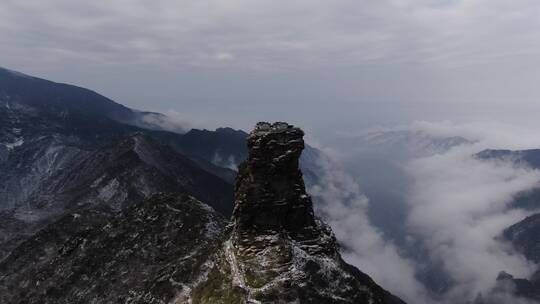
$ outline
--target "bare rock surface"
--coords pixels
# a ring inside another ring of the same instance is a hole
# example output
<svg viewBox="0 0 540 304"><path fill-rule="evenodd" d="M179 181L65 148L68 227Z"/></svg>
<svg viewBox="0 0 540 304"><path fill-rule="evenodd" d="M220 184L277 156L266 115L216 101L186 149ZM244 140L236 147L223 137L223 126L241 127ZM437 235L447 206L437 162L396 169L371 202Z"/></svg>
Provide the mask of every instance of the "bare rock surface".
<svg viewBox="0 0 540 304"><path fill-rule="evenodd" d="M303 131L285 123L259 123L248 137L249 157L240 167L236 185L235 206L231 225L226 239L212 259L214 265L206 271L205 280L193 286L193 292L184 300L193 303L404 303L377 285L365 274L344 262L340 255L338 245L330 227L314 216L311 198L307 195L299 166L299 157L304 148Z"/></svg>

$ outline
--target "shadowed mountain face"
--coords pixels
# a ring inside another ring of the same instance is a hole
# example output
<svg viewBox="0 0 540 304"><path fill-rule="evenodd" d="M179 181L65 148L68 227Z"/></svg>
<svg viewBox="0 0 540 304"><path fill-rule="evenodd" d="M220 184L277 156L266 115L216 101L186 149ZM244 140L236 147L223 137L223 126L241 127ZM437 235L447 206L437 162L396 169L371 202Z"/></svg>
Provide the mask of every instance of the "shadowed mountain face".
<svg viewBox="0 0 540 304"><path fill-rule="evenodd" d="M0 217L3 223L0 227L0 259L23 240L66 212L98 204L105 204L118 211L157 192L181 192L188 193L212 206L224 215L230 215L232 211L233 188L230 183L200 167L197 163L165 146L148 136L140 133L135 133L106 146L93 146L78 138L68 138L57 134L30 138L22 145L11 152L7 160L0 164Z"/></svg>
<svg viewBox="0 0 540 304"><path fill-rule="evenodd" d="M477 154L477 156L484 159L496 159L509 160L519 164L530 166L532 168L540 168L540 149L531 149L529 150L521 150L517 151L509 150L485 150Z"/></svg>
<svg viewBox="0 0 540 304"><path fill-rule="evenodd" d="M142 112L130 109L92 91L71 85L56 83L0 68L0 163L7 160L10 152L32 139L47 136L64 137L70 144L91 148L113 144L134 132L143 132L170 146L177 152L191 158L207 170L220 171L216 166L236 169L236 165L246 158L247 152L245 145L247 133L229 128L221 128L214 131L192 129L184 135L176 132L167 132L158 126L149 125L151 120L140 121L140 115L163 115L158 113ZM226 171L221 168L221 174L230 178L230 170Z"/></svg>
<svg viewBox="0 0 540 304"><path fill-rule="evenodd" d="M21 135L20 144L9 149L5 160L0 163L0 218L3 222L0 226L0 260L23 240L68 211L102 203L108 204L115 210L121 210L129 204L136 202L158 192L183 192L188 193L209 204L224 215L231 215L234 189L230 183L213 172L228 172L204 161L195 162L153 139L151 133L143 132L118 134L113 127L110 132L99 136L105 142L97 143L93 140L86 140L85 135L72 134L68 136L54 131ZM33 128L29 122L17 125L21 129Z"/></svg>
<svg viewBox="0 0 540 304"><path fill-rule="evenodd" d="M246 141L248 134L242 131L229 128L219 128L215 131L200 130L193 129L171 143L172 146L182 153L190 157L207 160L218 166L236 170L239 163L246 159L247 153Z"/></svg>
<svg viewBox="0 0 540 304"><path fill-rule="evenodd" d="M505 229L501 238L511 243L517 251L523 254L528 260L537 264L540 262L540 214L535 214ZM529 278L515 278L510 274L502 272L497 279L497 286L492 292L495 296L499 296L507 294L531 300L540 301L540 271L538 270ZM507 302L495 300L485 300L480 304L492 304L505 303Z"/></svg>
<svg viewBox="0 0 540 304"><path fill-rule="evenodd" d="M24 109L30 112L39 113L42 118L49 120L58 119L58 125L43 124L48 129L52 128L60 132L83 134L90 136L95 134L100 129L107 132L113 121L119 122L148 129L165 130L161 125L153 122L163 118L163 114L136 111L119 104L93 91L68 84L57 83L0 68L0 108L8 109ZM97 121L102 125L96 124ZM57 128L61 126L65 128Z"/></svg>
<svg viewBox="0 0 540 304"><path fill-rule="evenodd" d="M235 130L228 128L219 128L215 131L193 129L181 136L177 134L168 132L159 132L152 135L171 147L176 151L187 156L201 167L211 173L216 175L233 184L235 179L238 164L247 158L247 149L246 145L247 133L240 130Z"/></svg>
<svg viewBox="0 0 540 304"><path fill-rule="evenodd" d="M80 205L89 204L106 203L115 209L121 209L128 202L138 201L159 189L170 192L178 191L191 193L200 199L208 202L221 212L228 215L232 210L230 203L232 199L232 191L229 184L217 177L198 168L196 163L141 133L135 133L112 145L92 150L85 150L75 145L68 146L63 138L56 137L44 138L30 143L18 151L3 168L4 181L0 183L4 187L0 197L3 204L2 209L25 208L75 208Z"/></svg>
<svg viewBox="0 0 540 304"><path fill-rule="evenodd" d="M234 171L214 165L209 159L184 156L180 151L202 150L191 145L197 138L190 134L185 141L182 134L144 129L124 123L137 116L139 112L127 108L89 90L36 78L0 68L0 260L21 242L67 212L99 204L106 204L116 211L158 192L185 192L210 205L227 217L231 214L233 206L233 187ZM220 142L226 142L228 134L223 133ZM213 146L208 148L208 155L212 154ZM166 145L167 141L176 145Z"/></svg>
<svg viewBox="0 0 540 304"><path fill-rule="evenodd" d="M537 214L530 216L520 222L513 225L506 229L503 233L503 238L511 242L517 250L524 254L527 259L536 263L540 263L540 214Z"/></svg>

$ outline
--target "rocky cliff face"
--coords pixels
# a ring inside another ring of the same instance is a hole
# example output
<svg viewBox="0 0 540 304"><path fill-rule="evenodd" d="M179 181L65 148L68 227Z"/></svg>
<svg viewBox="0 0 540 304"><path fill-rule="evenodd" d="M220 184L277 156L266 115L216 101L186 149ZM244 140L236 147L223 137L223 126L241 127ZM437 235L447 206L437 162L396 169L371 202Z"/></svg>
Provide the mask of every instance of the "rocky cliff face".
<svg viewBox="0 0 540 304"><path fill-rule="evenodd" d="M235 226L235 235L246 233L260 234L275 231L284 231L296 237L313 234L311 230L315 225L312 202L306 192L299 166L299 158L304 148L303 133L300 129L279 123L272 125L264 123L259 123L249 137L247 143L250 151L248 159L241 165L236 184L235 201L235 208L233 218Z"/></svg>
<svg viewBox="0 0 540 304"><path fill-rule="evenodd" d="M508 241L529 260L535 263L540 263L540 214L534 214L515 224L505 229L502 235L503 238Z"/></svg>
<svg viewBox="0 0 540 304"><path fill-rule="evenodd" d="M249 157L241 166L236 185L236 203L231 226L222 245L212 259L214 264L206 270L200 283L193 285L191 293L182 300L194 303L404 303L381 288L366 275L342 260L336 240L330 228L314 216L311 199L306 193L298 163L304 145L302 131L285 123L259 123L248 138Z"/></svg>

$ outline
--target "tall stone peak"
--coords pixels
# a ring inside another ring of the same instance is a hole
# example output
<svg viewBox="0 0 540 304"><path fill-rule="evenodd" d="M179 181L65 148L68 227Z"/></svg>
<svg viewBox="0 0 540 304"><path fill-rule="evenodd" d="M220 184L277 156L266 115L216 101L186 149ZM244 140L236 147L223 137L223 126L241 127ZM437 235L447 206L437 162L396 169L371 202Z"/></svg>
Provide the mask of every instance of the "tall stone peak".
<svg viewBox="0 0 540 304"><path fill-rule="evenodd" d="M240 167L236 182L235 205L231 225L221 247L212 258L201 283L193 287L186 301L193 303L357 303L403 304L403 302L384 290L359 270L343 261L336 240L330 227L314 216L312 200L306 192L299 166L299 158L304 148L303 131L286 123L263 123L257 124L254 130L249 134L247 142L249 155Z"/></svg>
<svg viewBox="0 0 540 304"><path fill-rule="evenodd" d="M305 237L315 225L315 221L311 198L307 195L299 165L299 158L304 148L303 131L288 124L279 122L272 124L263 122L257 124L254 130L249 134L247 142L249 153L247 160L240 166L236 185L234 218L235 230L243 232L266 232L277 231L286 232L293 237Z"/></svg>

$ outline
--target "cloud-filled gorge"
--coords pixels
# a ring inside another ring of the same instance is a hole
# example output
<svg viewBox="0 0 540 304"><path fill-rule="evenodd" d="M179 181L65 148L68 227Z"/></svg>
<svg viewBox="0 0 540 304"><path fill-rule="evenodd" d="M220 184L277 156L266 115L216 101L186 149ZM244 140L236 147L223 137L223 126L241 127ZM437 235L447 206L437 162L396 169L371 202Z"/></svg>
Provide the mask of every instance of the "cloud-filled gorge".
<svg viewBox="0 0 540 304"><path fill-rule="evenodd" d="M390 237L385 231L386 227L378 227L369 216L368 208L378 208L375 204L382 203L363 194L364 190L357 174L362 174L364 179L385 173L373 171L356 172L350 168L363 167L359 162L370 162L365 149L355 148L353 144L338 153L326 149L326 155L340 155L319 160L320 179L310 189L320 213L331 225L342 245L345 258L402 298L412 303L466 303L475 299L480 293L486 294L494 287L498 273L505 271L519 278L528 278L537 267L499 238L503 230L530 215L533 211L512 207L512 203L516 195L535 188L540 180L540 172L508 160L490 160L477 157L477 153L489 148L535 148L540 141L537 137L513 126L490 124L457 125L449 123L420 123L400 129L401 134L386 130L379 134L375 146L367 149L387 149L383 155L402 174L403 190L399 190L403 198L394 208L405 210L401 223L402 235ZM345 140L360 146L366 144L365 138L375 138L371 136L351 136ZM409 140L396 146L396 134L411 136ZM393 191L397 188L390 183L376 187ZM414 152L404 158L396 156L405 150ZM380 136L392 134L392 139ZM460 142L455 140L462 137L466 140ZM401 150L388 151L400 146ZM413 141L412 136L422 140Z"/></svg>

